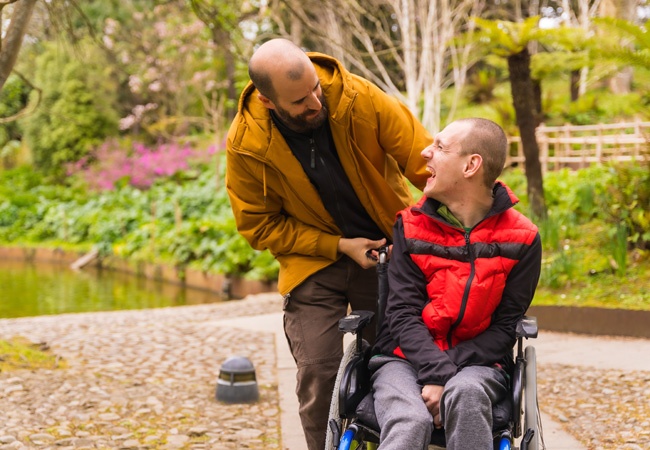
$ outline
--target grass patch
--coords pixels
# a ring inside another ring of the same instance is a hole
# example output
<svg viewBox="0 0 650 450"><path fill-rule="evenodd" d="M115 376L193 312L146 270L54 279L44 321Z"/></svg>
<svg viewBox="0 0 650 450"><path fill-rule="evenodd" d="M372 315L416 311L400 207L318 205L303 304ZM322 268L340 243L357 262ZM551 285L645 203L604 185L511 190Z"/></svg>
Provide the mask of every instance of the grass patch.
<svg viewBox="0 0 650 450"><path fill-rule="evenodd" d="M555 250L544 250L544 266L541 280L532 305L574 306L637 310L650 310L650 253L637 249L626 253L627 260L624 274L620 271L612 250L612 238L608 237L605 227L602 223L595 221L574 227L575 238L562 240L560 248ZM555 275L569 278L560 280L556 288L552 282Z"/></svg>
<svg viewBox="0 0 650 450"><path fill-rule="evenodd" d="M54 369L67 367L64 361L59 356L52 354L46 344L40 343L34 343L23 337L18 336L7 340L0 340L0 372L8 372L13 370L26 369L30 370L43 369Z"/></svg>
<svg viewBox="0 0 650 450"><path fill-rule="evenodd" d="M642 310L650 310L650 280L646 275L642 277L631 274L624 278L609 274L600 273L595 275L593 279L576 284L569 288L555 289L540 286L537 291L532 305L546 305L592 307L615 309Z"/></svg>

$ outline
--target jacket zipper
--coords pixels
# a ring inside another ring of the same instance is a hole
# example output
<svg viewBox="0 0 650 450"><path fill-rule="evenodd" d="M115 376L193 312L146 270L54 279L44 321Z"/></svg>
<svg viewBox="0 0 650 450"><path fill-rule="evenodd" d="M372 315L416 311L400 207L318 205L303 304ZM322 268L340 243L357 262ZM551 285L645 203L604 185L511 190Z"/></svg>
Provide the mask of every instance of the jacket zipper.
<svg viewBox="0 0 650 450"><path fill-rule="evenodd" d="M277 173L282 175L283 172L278 170L277 168L270 159L262 157L250 151L239 149L234 150L234 152L239 154L248 156L259 161L263 164L267 164L275 169ZM322 220L322 218L309 204L305 204L305 209L311 212L313 216L318 218L327 226L332 225ZM347 115L351 111L356 99L357 93L355 92L345 113ZM290 183L286 183L287 187L300 199L300 193L297 192ZM358 163L355 158L352 158L356 172L359 174L359 170ZM315 165L315 150L312 146L312 161ZM350 132L348 134L346 139L351 140Z"/></svg>
<svg viewBox="0 0 650 450"><path fill-rule="evenodd" d="M316 153L315 142L313 138L313 136L310 140L311 152L311 156L310 163L311 169L315 169L316 167Z"/></svg>
<svg viewBox="0 0 650 450"><path fill-rule="evenodd" d="M325 169L329 178L332 182L332 185L334 185L334 181L332 176L332 172L329 168L329 166L326 162L322 156L322 152L320 152L318 158L322 167ZM338 198L338 188L335 186L334 190L335 202L334 202L340 218L345 216L341 210L341 204ZM346 236L350 233L347 229L347 223L343 223L342 225L336 224L341 230L342 236ZM312 161L314 158L315 146L312 146Z"/></svg>
<svg viewBox="0 0 650 450"><path fill-rule="evenodd" d="M452 349L452 335L455 328L460 324L463 319L466 308L469 295L470 289L473 279L475 275L475 265L474 258L472 254L470 242L470 234L467 232L465 232L464 236L470 262L470 274L466 283L460 308L458 316L456 320L451 326L448 333L447 338L448 347Z"/></svg>

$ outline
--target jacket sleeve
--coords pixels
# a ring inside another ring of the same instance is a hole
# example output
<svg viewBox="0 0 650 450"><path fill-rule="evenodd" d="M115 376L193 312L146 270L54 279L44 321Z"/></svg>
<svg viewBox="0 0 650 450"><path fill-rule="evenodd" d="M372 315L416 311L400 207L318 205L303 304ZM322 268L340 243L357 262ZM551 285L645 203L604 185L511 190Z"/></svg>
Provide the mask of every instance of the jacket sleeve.
<svg viewBox="0 0 650 450"><path fill-rule="evenodd" d="M430 134L413 114L407 106L394 97L387 94L373 84L366 81L369 97L373 103L378 120L378 139L384 151L395 160L404 176L418 189L422 190L429 175L425 168L425 164L420 152L434 141Z"/></svg>
<svg viewBox="0 0 650 450"><path fill-rule="evenodd" d="M518 322L524 315L532 301L540 275L542 250L541 239L538 232L530 247L521 260L517 263L508 276L500 304L494 312L490 326L482 333L471 339L460 343L447 351L449 358L461 368L466 366L475 365L489 366L502 361L507 357L511 357L513 347L516 341L516 326Z"/></svg>
<svg viewBox="0 0 650 450"><path fill-rule="evenodd" d="M423 384L444 385L457 371L457 367L447 354L440 350L433 340L431 335L422 318L422 311L428 301L425 278L422 272L412 260L406 246L401 218L398 219L394 227L394 245L388 271L389 291L385 316L390 334L395 344L399 346L406 359L414 366L418 373L418 381Z"/></svg>
<svg viewBox="0 0 650 450"><path fill-rule="evenodd" d="M317 228L299 221L283 212L282 200L278 194L269 189L265 190L263 179L265 170L263 163L250 159L245 161L243 157L228 150L227 159L226 186L238 231L249 243L254 248L258 250L269 249L273 255L298 254L323 257L334 260L337 256L337 247L340 236L327 233Z"/></svg>

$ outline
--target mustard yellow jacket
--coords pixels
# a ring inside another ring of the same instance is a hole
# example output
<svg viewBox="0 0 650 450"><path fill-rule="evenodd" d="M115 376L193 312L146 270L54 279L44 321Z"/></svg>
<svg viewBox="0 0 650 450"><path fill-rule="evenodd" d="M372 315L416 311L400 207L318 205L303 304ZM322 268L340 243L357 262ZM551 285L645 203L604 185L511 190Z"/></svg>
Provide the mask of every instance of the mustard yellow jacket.
<svg viewBox="0 0 650 450"><path fill-rule="evenodd" d="M341 232L324 206L317 192L271 119L269 111L258 99L258 92L250 82L241 94L237 114L227 134L227 156L226 185L238 230L254 249L269 249L280 264L278 288L284 296L312 274L335 262L341 255L336 253ZM318 53L309 53L318 75L330 111L329 120L333 137L342 166L361 202L386 236L390 236L397 212L413 202L405 177L421 190L428 176L420 151L433 141L431 136L405 106L366 80L349 72L334 58Z"/></svg>

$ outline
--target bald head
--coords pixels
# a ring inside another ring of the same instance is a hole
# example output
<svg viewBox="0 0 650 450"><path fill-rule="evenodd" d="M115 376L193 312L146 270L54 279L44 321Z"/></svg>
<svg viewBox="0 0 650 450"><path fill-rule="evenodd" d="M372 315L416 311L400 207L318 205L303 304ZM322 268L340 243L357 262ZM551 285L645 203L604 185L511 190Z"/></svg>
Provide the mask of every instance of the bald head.
<svg viewBox="0 0 650 450"><path fill-rule="evenodd" d="M268 41L260 46L250 59L248 68L250 79L261 94L273 101L276 101L276 90L274 86L281 82L301 80L307 68L311 66L311 61L304 51L289 40L280 38Z"/></svg>

